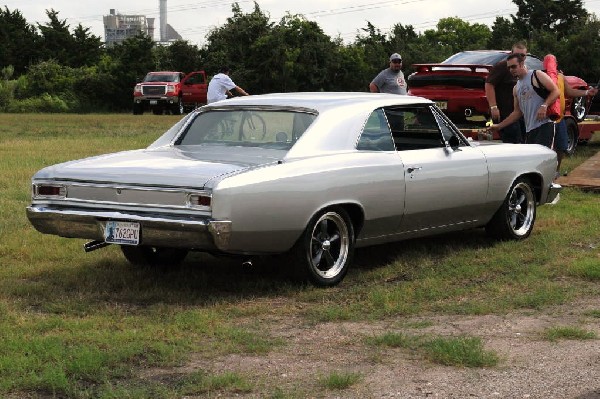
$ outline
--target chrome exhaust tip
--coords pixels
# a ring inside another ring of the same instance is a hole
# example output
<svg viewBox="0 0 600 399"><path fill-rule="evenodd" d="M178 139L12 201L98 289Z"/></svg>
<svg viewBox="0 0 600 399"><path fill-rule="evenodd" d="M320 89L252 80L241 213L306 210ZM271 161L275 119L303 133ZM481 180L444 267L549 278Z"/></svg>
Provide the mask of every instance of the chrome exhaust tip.
<svg viewBox="0 0 600 399"><path fill-rule="evenodd" d="M473 114L473 110L469 108L467 108L466 110L465 108L464 115L467 117L471 117Z"/></svg>
<svg viewBox="0 0 600 399"><path fill-rule="evenodd" d="M111 244L104 241L102 241L94 240L87 243L83 245L85 253L86 252L90 252L107 246Z"/></svg>

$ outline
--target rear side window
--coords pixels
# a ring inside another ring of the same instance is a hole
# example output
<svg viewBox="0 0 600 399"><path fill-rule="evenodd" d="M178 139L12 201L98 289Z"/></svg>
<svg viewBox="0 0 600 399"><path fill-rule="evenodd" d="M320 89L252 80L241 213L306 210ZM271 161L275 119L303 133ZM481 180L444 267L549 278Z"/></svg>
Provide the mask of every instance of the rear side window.
<svg viewBox="0 0 600 399"><path fill-rule="evenodd" d="M405 107L401 107L385 109L385 115L388 121L391 131L396 150L401 151L414 150L445 147L445 143L436 118L432 112L431 107L426 106Z"/></svg>
<svg viewBox="0 0 600 399"><path fill-rule="evenodd" d="M362 132L357 145L357 150L378 151L393 151L395 147L393 142L388 124L382 109L377 109L369 117Z"/></svg>

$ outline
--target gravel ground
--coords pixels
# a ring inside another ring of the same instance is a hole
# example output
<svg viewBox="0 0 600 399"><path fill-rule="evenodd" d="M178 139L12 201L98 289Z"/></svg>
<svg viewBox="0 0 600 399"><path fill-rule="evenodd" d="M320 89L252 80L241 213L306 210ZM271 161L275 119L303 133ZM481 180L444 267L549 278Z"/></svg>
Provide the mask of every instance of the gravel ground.
<svg viewBox="0 0 600 399"><path fill-rule="evenodd" d="M585 315L585 310L600 310L600 301L595 300L548 309L542 312L515 313L506 315L464 316L437 316L379 321L371 323L326 323L313 326L303 325L301 321L290 318L278 320L261 320L261 323L272 336L282 338L286 344L264 355L230 355L215 359L207 359L195 354L187 365L176 369L147 371L145 378L158 378L167 374L192 372L200 369L215 374L231 371L248 377L257 385L250 394L240 393L233 397L248 398L272 397L275 386L288 397L299 398L555 398L600 399L600 339L547 341L541 334L549 327L566 326L575 327L594 332L600 337L600 318ZM463 335L482 338L485 349L495 351L500 357L499 365L491 368L469 368L442 366L430 362L420 354L406 349L374 347L365 343L365 337L394 332L406 334L456 337ZM359 382L344 390L328 390L319 384L319 379L333 372L359 374ZM425 320L429 326L425 328L405 327L419 325ZM216 394L209 397L231 397L231 394Z"/></svg>

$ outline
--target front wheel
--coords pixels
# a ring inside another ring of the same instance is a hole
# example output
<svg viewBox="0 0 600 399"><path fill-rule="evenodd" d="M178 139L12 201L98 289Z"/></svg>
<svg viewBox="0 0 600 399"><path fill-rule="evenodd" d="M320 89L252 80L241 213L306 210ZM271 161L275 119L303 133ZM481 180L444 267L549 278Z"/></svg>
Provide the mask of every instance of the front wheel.
<svg viewBox="0 0 600 399"><path fill-rule="evenodd" d="M303 280L307 280L316 286L323 287L334 286L340 283L345 276L353 256L355 241L353 225L347 212L342 207L333 207L317 213L309 223L302 236L291 251L294 262L297 276Z"/></svg>
<svg viewBox="0 0 600 399"><path fill-rule="evenodd" d="M137 266L170 266L175 267L182 263L188 252L187 250L183 249L145 246L139 246L121 245L120 247L123 254L130 263Z"/></svg>
<svg viewBox="0 0 600 399"><path fill-rule="evenodd" d="M172 114L175 115L181 115L185 113L184 102L183 104L182 98L179 98L178 102L172 106Z"/></svg>
<svg viewBox="0 0 600 399"><path fill-rule="evenodd" d="M527 178L519 178L514 183L501 206L490 221L486 226L486 232L492 236L502 240L521 240L527 238L532 232L536 216L536 198L531 184Z"/></svg>

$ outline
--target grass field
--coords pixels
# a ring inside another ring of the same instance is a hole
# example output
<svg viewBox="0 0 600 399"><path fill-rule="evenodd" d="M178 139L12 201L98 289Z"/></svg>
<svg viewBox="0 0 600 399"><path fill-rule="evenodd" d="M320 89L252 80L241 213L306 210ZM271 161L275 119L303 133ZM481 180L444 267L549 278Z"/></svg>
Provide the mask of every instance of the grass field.
<svg viewBox="0 0 600 399"><path fill-rule="evenodd" d="M192 355L206 361L228 354L253 354L259 357L274 351L285 351L289 342L269 330L275 320L293 318L298 324L312 326L330 322L384 320L390 317L439 314L454 315L500 314L517 309L537 310L587 297L599 298L600 266L599 193L565 189L558 205L540 207L533 234L526 242L495 242L479 230L358 250L354 267L339 288L321 289L290 284L284 275L285 265L271 261L248 270L236 261L192 253L181 268L169 272L131 267L117 248L111 247L85 254L82 241L38 234L29 224L24 211L30 199L30 178L36 170L54 163L107 152L147 146L180 117L145 115L0 115L0 364L0 398L161 398L237 396L284 398L318 396L321 389L342 390L361 382L361 376L351 372L322 370L309 385L303 380L291 381L292 388L283 389L235 372L212 373L199 369L169 374L170 378L152 379L144 373L151 368L175 368L186 364ZM475 337L408 337L393 333L365 337L364 347L388 346L420 351L429 362L470 367L494 366L499 359ZM547 332L548 339L595 339L594 335L573 326L560 326ZM600 140L578 148L576 155L563 161L563 170L571 170L600 149Z"/></svg>

